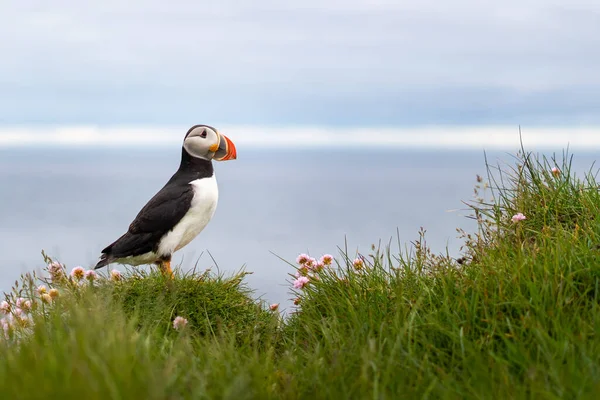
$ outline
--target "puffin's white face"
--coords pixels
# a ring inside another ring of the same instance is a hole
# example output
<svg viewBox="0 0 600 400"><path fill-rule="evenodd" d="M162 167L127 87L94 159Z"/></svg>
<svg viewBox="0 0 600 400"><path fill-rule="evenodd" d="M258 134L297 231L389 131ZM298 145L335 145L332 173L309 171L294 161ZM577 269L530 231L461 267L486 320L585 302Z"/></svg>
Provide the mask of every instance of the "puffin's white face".
<svg viewBox="0 0 600 400"><path fill-rule="evenodd" d="M183 146L188 153L193 157L208 160L225 161L237 158L236 149L232 141L224 135L220 134L216 129L205 125L197 125L189 129L184 140Z"/></svg>

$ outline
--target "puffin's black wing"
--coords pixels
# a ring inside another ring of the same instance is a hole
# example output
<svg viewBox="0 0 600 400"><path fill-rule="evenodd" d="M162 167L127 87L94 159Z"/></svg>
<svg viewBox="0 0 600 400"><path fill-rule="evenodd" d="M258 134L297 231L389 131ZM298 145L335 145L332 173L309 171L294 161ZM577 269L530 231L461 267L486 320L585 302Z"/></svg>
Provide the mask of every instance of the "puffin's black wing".
<svg viewBox="0 0 600 400"><path fill-rule="evenodd" d="M95 268L99 268L108 264L116 259L131 256L135 256L156 250L163 235L170 231L184 216L189 209L194 195L193 188L190 184L175 184L169 183L158 192L140 211L129 227L128 232L104 249L100 260Z"/></svg>
<svg viewBox="0 0 600 400"><path fill-rule="evenodd" d="M172 229L183 217L189 209L194 195L193 187L189 184L181 185L167 185L157 193L140 211L129 227L129 232L135 234L161 231L165 233Z"/></svg>

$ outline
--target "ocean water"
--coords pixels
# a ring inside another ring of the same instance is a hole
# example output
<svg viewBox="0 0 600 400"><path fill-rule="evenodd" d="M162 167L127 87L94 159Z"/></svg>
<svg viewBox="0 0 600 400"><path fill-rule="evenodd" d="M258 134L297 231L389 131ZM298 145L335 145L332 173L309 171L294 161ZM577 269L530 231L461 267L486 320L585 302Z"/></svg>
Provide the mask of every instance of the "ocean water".
<svg viewBox="0 0 600 400"><path fill-rule="evenodd" d="M294 270L278 257L291 261L302 251L315 256L330 252L335 255L347 240L350 252L368 252L371 244L381 241L407 244L417 238L420 227L426 228L428 242L435 251L457 255L461 243L456 234L457 226L471 231L475 228L462 201L472 199L476 174L485 174L484 151L405 151L394 149L368 150L312 150L271 149L240 151L238 160L214 164L220 191L219 203L215 216L206 229L189 245L174 255L173 262L186 270L196 265L201 270L209 268L231 274L243 267L254 273L246 279L257 295L271 302L289 303L289 275ZM124 232L139 210L178 168L179 149L140 149L44 148L0 150L0 290L7 290L21 273L43 267L42 249L70 267L94 265L101 250ZM593 164L595 153L576 154L575 167L581 173ZM488 155L490 160L512 162L512 155L499 151Z"/></svg>

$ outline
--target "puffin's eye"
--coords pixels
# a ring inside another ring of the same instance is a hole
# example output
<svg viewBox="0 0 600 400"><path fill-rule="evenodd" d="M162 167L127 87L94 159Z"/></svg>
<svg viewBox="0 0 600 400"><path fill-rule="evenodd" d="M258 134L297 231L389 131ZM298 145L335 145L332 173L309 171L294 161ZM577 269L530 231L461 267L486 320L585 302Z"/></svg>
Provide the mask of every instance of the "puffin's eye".
<svg viewBox="0 0 600 400"><path fill-rule="evenodd" d="M207 137L207 133L205 129L201 134L200 136L203 138L206 138Z"/></svg>

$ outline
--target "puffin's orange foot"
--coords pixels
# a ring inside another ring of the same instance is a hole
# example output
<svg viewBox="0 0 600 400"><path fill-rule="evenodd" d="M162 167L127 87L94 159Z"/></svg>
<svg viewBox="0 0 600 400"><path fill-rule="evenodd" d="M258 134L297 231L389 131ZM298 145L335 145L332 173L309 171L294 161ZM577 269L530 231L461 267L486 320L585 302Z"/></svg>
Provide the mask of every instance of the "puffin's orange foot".
<svg viewBox="0 0 600 400"><path fill-rule="evenodd" d="M171 267L171 262L170 260L166 260L158 263L159 268L161 272L165 277L169 277L170 279L174 279L174 275L172 270Z"/></svg>

